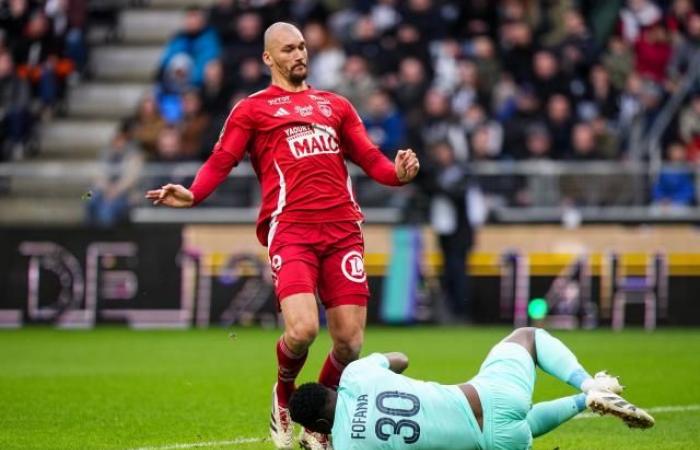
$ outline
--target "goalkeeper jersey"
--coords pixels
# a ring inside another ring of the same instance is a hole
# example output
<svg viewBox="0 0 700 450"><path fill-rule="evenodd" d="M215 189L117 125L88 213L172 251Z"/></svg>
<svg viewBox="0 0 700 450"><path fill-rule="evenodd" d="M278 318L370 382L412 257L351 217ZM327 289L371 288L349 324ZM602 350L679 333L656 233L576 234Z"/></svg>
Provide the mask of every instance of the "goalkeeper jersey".
<svg viewBox="0 0 700 450"><path fill-rule="evenodd" d="M335 450L376 449L454 450L484 449L485 445L482 433L465 396L459 387L415 380L389 370L389 361L384 355L376 353L349 364L343 373L340 382L332 432L333 443Z"/></svg>

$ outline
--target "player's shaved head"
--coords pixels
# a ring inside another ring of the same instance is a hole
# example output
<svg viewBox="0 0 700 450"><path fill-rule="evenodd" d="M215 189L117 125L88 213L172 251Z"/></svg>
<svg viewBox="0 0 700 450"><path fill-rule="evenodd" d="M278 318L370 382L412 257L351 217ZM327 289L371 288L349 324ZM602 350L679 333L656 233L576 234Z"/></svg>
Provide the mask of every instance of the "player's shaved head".
<svg viewBox="0 0 700 450"><path fill-rule="evenodd" d="M274 43L279 42L284 37L291 35L296 38L304 39L301 31L295 26L286 22L276 22L267 28L264 33L264 47L266 51L269 51Z"/></svg>
<svg viewBox="0 0 700 450"><path fill-rule="evenodd" d="M264 63L270 68L272 79L272 84L280 86L290 90L306 88L304 81L307 76L308 53L303 35L297 27L287 22L276 22L267 28L264 34L264 44L265 48L262 57Z"/></svg>

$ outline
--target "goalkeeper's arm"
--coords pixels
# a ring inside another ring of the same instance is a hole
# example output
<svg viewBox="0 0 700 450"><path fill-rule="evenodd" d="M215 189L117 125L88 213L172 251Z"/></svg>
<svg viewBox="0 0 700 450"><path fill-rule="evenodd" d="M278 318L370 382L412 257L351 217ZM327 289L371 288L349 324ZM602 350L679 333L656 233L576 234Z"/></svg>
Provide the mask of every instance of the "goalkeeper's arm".
<svg viewBox="0 0 700 450"><path fill-rule="evenodd" d="M388 360L390 365L389 368L392 372L400 374L408 367L409 362L408 357L404 354L400 352L391 352L383 354Z"/></svg>

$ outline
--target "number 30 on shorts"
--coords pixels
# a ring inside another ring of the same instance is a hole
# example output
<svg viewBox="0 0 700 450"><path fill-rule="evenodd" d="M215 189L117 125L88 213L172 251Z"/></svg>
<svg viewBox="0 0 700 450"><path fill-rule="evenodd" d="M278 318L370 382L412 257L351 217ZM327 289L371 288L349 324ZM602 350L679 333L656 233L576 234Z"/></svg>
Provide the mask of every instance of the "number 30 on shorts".
<svg viewBox="0 0 700 450"><path fill-rule="evenodd" d="M353 250L349 252L342 258L341 265L341 269L344 276L350 281L358 283L362 283L366 281L366 274L364 270L364 262L361 253Z"/></svg>

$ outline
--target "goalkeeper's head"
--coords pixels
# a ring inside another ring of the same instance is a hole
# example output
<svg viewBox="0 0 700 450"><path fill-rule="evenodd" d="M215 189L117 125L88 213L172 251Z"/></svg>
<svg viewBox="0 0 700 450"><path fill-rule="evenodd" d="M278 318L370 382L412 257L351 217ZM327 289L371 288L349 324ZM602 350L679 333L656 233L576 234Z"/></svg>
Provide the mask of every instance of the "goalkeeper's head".
<svg viewBox="0 0 700 450"><path fill-rule="evenodd" d="M300 424L309 430L326 434L330 434L333 424L337 395L335 391L319 383L307 383L300 386L292 395L290 399L289 406L290 414L293 421Z"/></svg>

